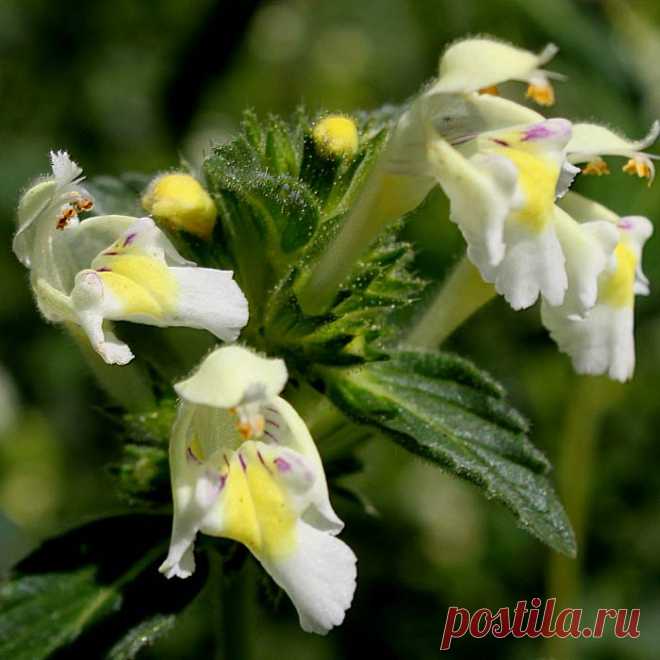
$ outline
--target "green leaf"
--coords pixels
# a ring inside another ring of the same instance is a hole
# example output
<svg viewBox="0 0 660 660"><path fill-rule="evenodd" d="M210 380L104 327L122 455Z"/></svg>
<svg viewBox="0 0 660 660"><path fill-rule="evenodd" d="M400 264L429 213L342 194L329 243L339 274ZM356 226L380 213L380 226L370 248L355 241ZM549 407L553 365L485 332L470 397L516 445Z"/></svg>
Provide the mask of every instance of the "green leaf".
<svg viewBox="0 0 660 660"><path fill-rule="evenodd" d="M290 354L294 360L304 355L307 360L325 363L353 362L364 357L371 351L377 351L376 345L391 340L397 332L397 327L392 318L420 298L426 285L425 281L415 276L410 268L415 254L410 244L398 239L402 223L394 223L379 238L362 260L356 264L353 275L340 291L337 301L327 315L311 318L303 313L291 288L298 271L292 271L289 280L283 282L271 295L266 313L264 334L268 344L278 351Z"/></svg>
<svg viewBox="0 0 660 660"><path fill-rule="evenodd" d="M395 350L385 359L350 368L319 368L329 394L337 405L360 422L372 424L387 433L408 450L438 464L458 476L472 482L484 490L486 496L504 504L517 516L522 527L559 552L573 557L576 551L574 535L564 511L547 476L550 466L544 455L530 443L526 435L528 428L524 419L504 400L501 388L487 376L463 359L447 354L417 350Z"/></svg>
<svg viewBox="0 0 660 660"><path fill-rule="evenodd" d="M114 645L108 654L108 660L131 660L136 657L140 650L152 644L158 639L168 634L175 627L176 619L175 615L157 615L138 625L127 633L121 640Z"/></svg>
<svg viewBox="0 0 660 660"><path fill-rule="evenodd" d="M127 632L143 625L143 636L153 640L159 633L166 633L165 619L170 620L195 597L205 581L207 566L203 561L191 579L183 581L168 581L156 571L166 552L171 520L168 516L122 516L94 522L45 543L16 567L10 579L0 590L0 657L18 660L38 660L69 644L68 657L104 657L104 650L117 649L115 658L132 657L129 653L136 648L138 632L132 641Z"/></svg>
<svg viewBox="0 0 660 660"><path fill-rule="evenodd" d="M138 503L144 506L161 505L170 505L171 494L168 453L170 432L176 415L176 404L174 400L164 399L159 402L156 410L144 413L131 413L123 415L124 435L124 442L120 459L108 467L110 472L116 480L120 495L131 503Z"/></svg>
<svg viewBox="0 0 660 660"><path fill-rule="evenodd" d="M252 309L258 308L269 288L276 282L300 249L312 238L320 220L320 208L313 190L299 179L303 142L302 136L307 127L304 115L299 114L291 127L286 126L279 118L271 117L260 123L252 112L245 114L241 133L232 141L215 148L204 164L204 172L211 194L215 200L230 256L234 264L237 280L247 295Z"/></svg>
<svg viewBox="0 0 660 660"><path fill-rule="evenodd" d="M310 135L314 123L300 110L289 125L274 116L261 121L252 113L245 113L242 133L230 143L217 147L204 163L205 178L218 208L224 243L238 282L248 298L251 311L250 323L243 335L253 343L275 351L294 346L301 336L308 336L305 351L334 353L363 332L379 315L375 309L362 314L362 307L391 306L395 282L386 283L385 271L396 278L401 288L395 295L403 297L405 288L414 284L402 265L410 260L411 248L397 242L391 233L387 235L372 254L359 264L347 290L341 291L337 301L345 304L326 318L308 320L297 310L292 288L332 238L372 169L387 138L391 117L362 115L359 119L360 148L354 156L330 159L319 154ZM381 277L380 283L359 299L353 295ZM319 330L324 323L335 321L343 316L343 324ZM404 251L409 256L398 261L399 271L393 265ZM273 333L268 325L276 326Z"/></svg>

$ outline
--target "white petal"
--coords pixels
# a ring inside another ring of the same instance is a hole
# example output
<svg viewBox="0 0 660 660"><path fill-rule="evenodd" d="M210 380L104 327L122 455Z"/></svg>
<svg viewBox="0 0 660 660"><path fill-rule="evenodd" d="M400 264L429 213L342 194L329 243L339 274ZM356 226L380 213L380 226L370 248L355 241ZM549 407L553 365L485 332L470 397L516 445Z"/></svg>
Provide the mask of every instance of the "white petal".
<svg viewBox="0 0 660 660"><path fill-rule="evenodd" d="M103 321L111 315L107 307L110 297L105 294L103 282L98 273L92 270L86 270L80 272L76 277L74 287L71 294L71 302L76 315L76 321L87 335L94 350L109 364L125 365L135 357L128 346L119 340L111 333L107 333Z"/></svg>
<svg viewBox="0 0 660 660"><path fill-rule="evenodd" d="M433 130L428 118L426 101L425 97L419 97L400 117L391 134L384 156L384 168L388 172L418 177L425 177L429 175L429 169L427 161L427 144Z"/></svg>
<svg viewBox="0 0 660 660"><path fill-rule="evenodd" d="M52 286L44 278L34 278L34 282L33 286L37 305L40 311L46 319L52 322L62 322L66 321L77 322L77 316L70 297Z"/></svg>
<svg viewBox="0 0 660 660"><path fill-rule="evenodd" d="M573 163L585 162L593 159L598 156L607 155L613 155L633 157L637 153L642 151L654 143L660 133L660 121L654 121L648 134L641 140L630 140L603 126L589 123L578 123L573 125L573 135L567 147L569 158Z"/></svg>
<svg viewBox="0 0 660 660"><path fill-rule="evenodd" d="M619 233L615 225L606 221L597 221L578 223L559 207L555 207L553 223L565 257L568 280L568 287L563 304L564 313L582 315L588 309L595 305L598 292L598 278L609 262L619 239Z"/></svg>
<svg viewBox="0 0 660 660"><path fill-rule="evenodd" d="M171 539L168 557L159 569L167 578L175 577L185 578L191 575L195 567L193 548L195 537L218 499L219 489L215 473L209 474L205 466L195 461L188 453L188 443L191 432L191 425L195 412L195 407L182 402L177 413L171 436L169 454L174 513Z"/></svg>
<svg viewBox="0 0 660 660"><path fill-rule="evenodd" d="M35 239L33 233L35 229L35 222L50 206L57 192L58 185L56 181L49 179L38 183L29 188L21 198L17 213L18 229L14 237L12 248L20 262L27 267L31 267L32 257Z"/></svg>
<svg viewBox="0 0 660 660"><path fill-rule="evenodd" d="M468 255L473 263L480 269L490 268L501 261L504 251L502 236L504 222L514 201L517 178L517 169L508 159L496 156L475 158L473 163L443 140L435 140L429 148L429 160L435 176L450 200L450 219L458 225L468 245Z"/></svg>
<svg viewBox="0 0 660 660"><path fill-rule="evenodd" d="M622 235L631 247L633 248L638 259L641 260L641 255L645 242L653 235L653 225L649 219L643 216L623 216L618 221L617 226Z"/></svg>
<svg viewBox="0 0 660 660"><path fill-rule="evenodd" d="M565 160L562 164L556 190L556 198L560 199L567 194L577 174L581 171L579 167L572 166L572 164Z"/></svg>
<svg viewBox="0 0 660 660"><path fill-rule="evenodd" d="M515 47L509 44L485 38L471 38L454 43L445 51L440 60L438 81L434 87L435 91L448 93L471 92L510 80L515 80L528 82L539 72L539 68L553 57L558 49L552 44L547 45L541 53L537 54Z"/></svg>
<svg viewBox="0 0 660 660"><path fill-rule="evenodd" d="M278 395L285 385L288 375L284 361L280 359L271 359L262 357L245 348L238 346L227 346L217 349L208 355L197 370L190 378L175 385L175 390L184 400L195 403L223 408L231 408L251 400L271 401Z"/></svg>
<svg viewBox="0 0 660 660"><path fill-rule="evenodd" d="M580 223L597 220L603 220L611 223L616 226L620 219L618 215L606 207L588 198L573 192L568 192L557 204L575 220Z"/></svg>
<svg viewBox="0 0 660 660"><path fill-rule="evenodd" d="M17 218L18 229L13 241L13 250L21 262L28 267L34 267L33 261L43 261L44 253L48 253L50 249L48 243L57 232L57 217L63 205L70 201L72 192L89 197L88 193L78 185L81 179L82 170L71 160L66 152L59 151L50 153L53 176L39 179L23 194L19 203ZM57 284L51 281L51 285Z"/></svg>
<svg viewBox="0 0 660 660"><path fill-rule="evenodd" d="M556 180L565 161L565 148L570 138L572 130L571 122L562 118L552 118L533 124L521 126L516 126L480 134L476 141L480 151L503 153L516 162L515 155L532 155L537 162L527 162L527 166L532 166L537 169L544 164L545 174Z"/></svg>
<svg viewBox="0 0 660 660"><path fill-rule="evenodd" d="M629 380L633 374L635 362L635 355L633 331L634 319L633 307L629 306L615 308L600 304L589 311L584 319L566 317L561 309L556 309L544 304L542 308L542 320L561 351L569 355L577 373L597 375L607 373L610 378L620 381Z"/></svg>
<svg viewBox="0 0 660 660"><path fill-rule="evenodd" d="M56 152L50 151L50 157L52 172L59 185L65 185L76 181L82 174L82 169L72 160L67 152L61 150Z"/></svg>
<svg viewBox="0 0 660 660"><path fill-rule="evenodd" d="M84 220L74 226L68 227L61 233L67 242L71 259L75 261L78 271L89 267L98 254L126 234L136 221L136 217L116 215L109 215L105 216L96 216Z"/></svg>
<svg viewBox="0 0 660 660"><path fill-rule="evenodd" d="M535 303L540 294L552 305L559 305L563 300L568 283L563 252L553 227L550 226L539 232L534 231L515 221L508 221L505 227L505 242L507 247L503 260L495 269L493 282L498 293L502 294L514 310L526 308Z"/></svg>
<svg viewBox="0 0 660 660"><path fill-rule="evenodd" d="M133 220L120 216L106 216L93 221L85 221L68 233L68 244L73 251L78 237L83 251L87 255L111 236L120 235L92 260L92 269L83 270L76 276L71 296L81 324L89 336L95 349L109 362L123 364L133 356L127 346L107 340L103 335L102 320L123 320L162 327L177 326L206 329L225 341L235 340L248 318L247 302L230 271L200 268L167 266L168 254L173 253L175 262L182 261L166 238L149 218Z"/></svg>
<svg viewBox="0 0 660 660"><path fill-rule="evenodd" d="M173 541L169 548L168 555L166 559L159 568L159 572L163 573L168 579L175 577L185 579L191 576L194 572L196 567L194 556L194 536L190 539L186 539L178 535L177 541Z"/></svg>
<svg viewBox="0 0 660 660"><path fill-rule="evenodd" d="M425 97L426 111L429 121L436 133L449 142L455 144L484 132L499 130L510 127L536 123L544 120L544 116L522 105L501 97L488 94L471 93L466 95L433 93L432 88Z"/></svg>
<svg viewBox="0 0 660 660"><path fill-rule="evenodd" d="M205 329L224 341L230 342L236 340L241 330L247 323L249 317L248 310L248 303L238 284L233 279L233 272L206 268L183 268L168 268L178 285L177 301L174 310L163 319L165 325Z"/></svg>
<svg viewBox="0 0 660 660"><path fill-rule="evenodd" d="M318 530L300 520L297 525L297 547L293 555L280 560L258 557L264 567L274 580L290 597L299 614L300 624L304 631L325 634L333 627L341 624L352 601L356 585L356 557L350 548L338 538Z"/></svg>
<svg viewBox="0 0 660 660"><path fill-rule="evenodd" d="M310 466L314 473L314 483L312 491L306 496L310 506L303 511L303 517L307 522L324 531L337 535L343 528L343 524L334 511L330 502L329 493L322 462L315 443L304 421L293 407L281 397L277 397L270 403L266 411L266 423L270 421L278 427L269 427L273 430L278 443L294 450L304 456L309 462Z"/></svg>

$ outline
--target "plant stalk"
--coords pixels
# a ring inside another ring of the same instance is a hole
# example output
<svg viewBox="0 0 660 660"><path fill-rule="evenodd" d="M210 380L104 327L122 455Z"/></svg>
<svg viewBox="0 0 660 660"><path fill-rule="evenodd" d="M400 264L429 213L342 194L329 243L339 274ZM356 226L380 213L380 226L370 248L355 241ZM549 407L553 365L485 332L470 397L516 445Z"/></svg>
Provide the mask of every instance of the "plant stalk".
<svg viewBox="0 0 660 660"><path fill-rule="evenodd" d="M474 313L496 295L495 287L483 281L478 271L467 258L463 257L445 281L422 315L415 323L405 339L405 343L426 348L435 348L445 340L458 327Z"/></svg>
<svg viewBox="0 0 660 660"><path fill-rule="evenodd" d="M216 623L217 638L216 655L216 660L249 660L254 657L254 636L257 625L255 618L254 603L256 587L256 573L253 561L249 557L239 571L228 575L223 569L221 557L215 556L214 560L212 589L221 601L216 605L221 614L221 622Z"/></svg>
<svg viewBox="0 0 660 660"><path fill-rule="evenodd" d="M384 227L418 206L434 185L433 180L424 177L393 174L388 172L383 164L388 158L387 148L338 233L327 250L320 258L297 293L299 302L304 312L310 315L320 315L328 310L341 286L350 275L356 264Z"/></svg>
<svg viewBox="0 0 660 660"><path fill-rule="evenodd" d="M574 530L578 547L583 557L591 490L591 477L595 462L599 428L604 415L622 391L621 386L604 378L580 376L575 378L575 386L568 388L570 395L566 402L567 408L556 467L558 491ZM557 553L551 553L547 569L547 586L549 597L557 597L557 609L582 607L582 593L581 564L579 559L571 559ZM547 641L549 657L559 660L571 660L577 657L576 641L553 638Z"/></svg>

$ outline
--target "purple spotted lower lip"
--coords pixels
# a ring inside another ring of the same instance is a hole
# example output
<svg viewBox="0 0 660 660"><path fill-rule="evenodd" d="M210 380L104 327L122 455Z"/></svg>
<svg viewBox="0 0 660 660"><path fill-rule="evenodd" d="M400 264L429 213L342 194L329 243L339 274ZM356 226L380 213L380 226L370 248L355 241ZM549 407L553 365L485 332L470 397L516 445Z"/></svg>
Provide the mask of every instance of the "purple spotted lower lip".
<svg viewBox="0 0 660 660"><path fill-rule="evenodd" d="M631 219L623 218L618 222L618 227L624 230L630 230L633 226L633 222Z"/></svg>
<svg viewBox="0 0 660 660"><path fill-rule="evenodd" d="M553 135L553 131L544 124L539 124L527 130L523 138L524 141L530 140L543 139L547 138Z"/></svg>
<svg viewBox="0 0 660 660"><path fill-rule="evenodd" d="M553 119L537 124L529 128L525 133L522 141L544 139L555 136L569 134L571 129L570 122L562 119Z"/></svg>
<svg viewBox="0 0 660 660"><path fill-rule="evenodd" d="M289 462L285 459L281 457L279 457L274 460L274 462L280 472L286 472L290 470L291 466Z"/></svg>

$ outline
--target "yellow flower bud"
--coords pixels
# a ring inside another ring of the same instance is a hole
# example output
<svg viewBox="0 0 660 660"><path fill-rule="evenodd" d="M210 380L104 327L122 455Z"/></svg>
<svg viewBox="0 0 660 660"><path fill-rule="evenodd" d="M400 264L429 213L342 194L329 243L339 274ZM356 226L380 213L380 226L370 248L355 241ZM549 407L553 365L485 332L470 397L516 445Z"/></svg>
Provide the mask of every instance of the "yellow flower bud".
<svg viewBox="0 0 660 660"><path fill-rule="evenodd" d="M357 153L359 142L358 130L355 121L349 117L341 115L329 115L316 124L312 133L315 146L320 155L328 158L351 157Z"/></svg>
<svg viewBox="0 0 660 660"><path fill-rule="evenodd" d="M208 193L195 178L188 174L182 173L172 173L159 176L151 182L142 199L142 205L155 219L168 225L174 230L184 230L203 239L209 239L211 235L215 224L217 212L213 201Z"/></svg>

